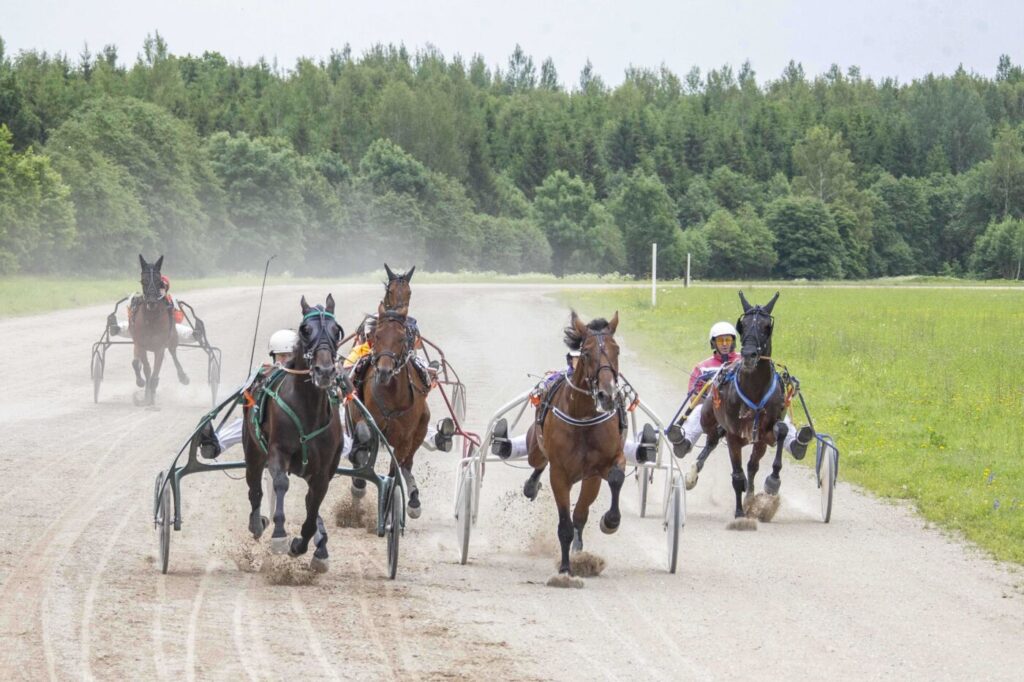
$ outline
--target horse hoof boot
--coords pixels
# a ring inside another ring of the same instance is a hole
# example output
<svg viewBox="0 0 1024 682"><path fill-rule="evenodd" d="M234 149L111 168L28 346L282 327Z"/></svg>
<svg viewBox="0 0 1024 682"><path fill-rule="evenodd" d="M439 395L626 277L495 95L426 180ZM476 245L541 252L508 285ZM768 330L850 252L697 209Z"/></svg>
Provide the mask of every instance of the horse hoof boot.
<svg viewBox="0 0 1024 682"><path fill-rule="evenodd" d="M280 555L289 553L290 545L288 537L284 536L285 537L273 537L271 540L271 553Z"/></svg>
<svg viewBox="0 0 1024 682"><path fill-rule="evenodd" d="M538 480L528 479L524 485L523 491L525 497L532 501L536 499L538 493L541 486L541 481Z"/></svg>
<svg viewBox="0 0 1024 682"><path fill-rule="evenodd" d="M314 556L311 560L309 566L310 570L317 573L324 573L328 572L329 566L329 559L321 559Z"/></svg>
<svg viewBox="0 0 1024 682"><path fill-rule="evenodd" d="M512 454L512 445L508 435L508 425L506 419L502 418L497 421L492 432L491 441L491 452L503 459L507 459ZM528 493L526 497L532 497Z"/></svg>
<svg viewBox="0 0 1024 682"><path fill-rule="evenodd" d="M621 520L617 520L613 525L607 518L607 514L603 514L600 519L599 524L600 530L605 534L614 534L618 530Z"/></svg>
<svg viewBox="0 0 1024 682"><path fill-rule="evenodd" d="M291 544L288 545L288 556L301 556L306 553L306 550L302 549L302 538L292 538Z"/></svg>
<svg viewBox="0 0 1024 682"><path fill-rule="evenodd" d="M407 512L410 518L415 519L419 518L422 512L422 508L418 500L410 500L407 506Z"/></svg>
<svg viewBox="0 0 1024 682"><path fill-rule="evenodd" d="M774 475L770 475L765 479L764 490L768 495L777 495L781 485L781 481L779 477Z"/></svg>

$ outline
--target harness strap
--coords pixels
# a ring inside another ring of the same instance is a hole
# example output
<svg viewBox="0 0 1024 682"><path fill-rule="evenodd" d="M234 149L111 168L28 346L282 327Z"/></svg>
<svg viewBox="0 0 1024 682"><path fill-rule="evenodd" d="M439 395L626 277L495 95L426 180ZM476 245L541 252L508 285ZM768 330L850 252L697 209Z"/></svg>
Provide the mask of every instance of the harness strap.
<svg viewBox="0 0 1024 682"><path fill-rule="evenodd" d="M777 371L773 371L771 384L760 401L756 404L743 393L738 382L738 372L734 372L732 376L732 381L737 394L746 406L754 411L754 420L752 430L752 437L756 442L760 419L766 405L773 395L778 385L779 376Z"/></svg>
<svg viewBox="0 0 1024 682"><path fill-rule="evenodd" d="M251 420L257 437L257 441L264 453L268 452L269 446L264 436L260 425L261 417L267 396L271 397L278 406L292 421L300 435L300 443L302 459L302 468L298 476L304 477L308 462L308 448L307 443L329 429L331 425L330 413L324 425L307 434L303 427L301 419L273 387L273 383L281 381L286 373L282 368L277 368L268 379L260 391L259 409L251 411ZM338 396L332 391L327 393L330 406L335 408L338 404Z"/></svg>

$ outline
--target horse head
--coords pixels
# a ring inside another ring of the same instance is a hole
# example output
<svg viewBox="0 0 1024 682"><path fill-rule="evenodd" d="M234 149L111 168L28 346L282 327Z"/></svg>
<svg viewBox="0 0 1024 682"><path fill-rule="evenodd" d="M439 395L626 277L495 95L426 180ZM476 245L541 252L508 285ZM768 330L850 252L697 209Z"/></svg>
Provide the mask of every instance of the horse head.
<svg viewBox="0 0 1024 682"><path fill-rule="evenodd" d="M744 312L737 320L736 329L741 337L741 352L743 368L747 370L752 369L762 357L771 357L772 352L771 339L774 323L772 312L774 306L779 296L778 291L765 306L752 306L740 290L739 296Z"/></svg>
<svg viewBox="0 0 1024 682"><path fill-rule="evenodd" d="M333 386L337 370L335 362L338 344L343 331L334 316L335 304L332 295L328 294L325 305L309 306L304 296L300 300L303 317L299 330L299 336L294 356L309 369L312 382L317 389L327 390Z"/></svg>
<svg viewBox="0 0 1024 682"><path fill-rule="evenodd" d="M411 294L410 282L415 270L415 265L406 273L395 274L385 262L385 269L389 279L385 284L385 293L383 304L385 310L396 311L407 315Z"/></svg>
<svg viewBox="0 0 1024 682"><path fill-rule="evenodd" d="M617 310L610 322L600 317L586 324L572 310L570 326L565 329L565 343L571 350L580 350L580 356L573 375L591 395L599 413L608 412L615 409L615 403L619 392L618 381L619 372L618 367L619 348L614 338L619 319Z"/></svg>
<svg viewBox="0 0 1024 682"><path fill-rule="evenodd" d="M151 309L161 300L160 290L162 286L161 279L161 268L163 260L163 254L153 263L148 263L140 253L139 260L141 268L141 275L140 279L144 300L148 308Z"/></svg>
<svg viewBox="0 0 1024 682"><path fill-rule="evenodd" d="M410 358L413 345L413 341L406 323L406 315L396 310L387 309L382 302L378 308L377 324L373 334L372 363L375 369L374 380L378 385L390 383Z"/></svg>

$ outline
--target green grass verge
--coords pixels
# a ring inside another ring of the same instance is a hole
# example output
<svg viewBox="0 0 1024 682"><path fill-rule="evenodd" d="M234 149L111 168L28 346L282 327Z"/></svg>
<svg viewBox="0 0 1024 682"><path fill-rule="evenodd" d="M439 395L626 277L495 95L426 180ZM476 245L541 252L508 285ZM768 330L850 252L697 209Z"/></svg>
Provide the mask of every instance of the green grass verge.
<svg viewBox="0 0 1024 682"><path fill-rule="evenodd" d="M1024 295L1019 291L955 289L784 289L775 310L774 356L799 377L817 429L833 434L842 453L840 476L885 497L911 500L923 516L961 534L1001 559L1024 563L1024 371ZM741 309L734 289L693 288L660 290L656 309L651 308L649 290L565 291L564 299L586 315L610 317L617 308L621 317L620 332L648 362L676 375L682 396L689 367L709 353L706 335L711 324L722 319L734 322ZM765 303L775 290L747 285L743 289L751 303Z"/></svg>

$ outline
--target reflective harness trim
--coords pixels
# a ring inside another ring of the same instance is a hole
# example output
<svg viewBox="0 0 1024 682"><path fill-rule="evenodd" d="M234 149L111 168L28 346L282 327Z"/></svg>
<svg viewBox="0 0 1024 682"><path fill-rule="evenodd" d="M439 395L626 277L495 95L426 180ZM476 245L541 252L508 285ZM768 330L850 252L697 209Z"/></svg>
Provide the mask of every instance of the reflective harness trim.
<svg viewBox="0 0 1024 682"><path fill-rule="evenodd" d="M761 400L756 404L743 393L738 382L738 376L739 372L734 371L732 375L732 382L739 398L740 398L747 407L754 411L754 420L752 430L752 436L756 440L760 418L763 413L765 406L773 395L778 385L778 373L773 371L771 384Z"/></svg>

